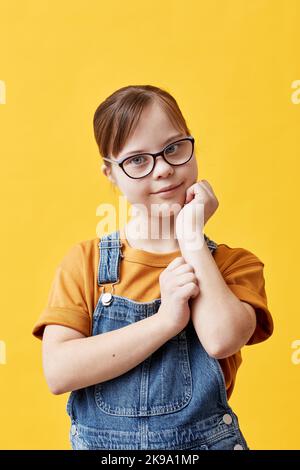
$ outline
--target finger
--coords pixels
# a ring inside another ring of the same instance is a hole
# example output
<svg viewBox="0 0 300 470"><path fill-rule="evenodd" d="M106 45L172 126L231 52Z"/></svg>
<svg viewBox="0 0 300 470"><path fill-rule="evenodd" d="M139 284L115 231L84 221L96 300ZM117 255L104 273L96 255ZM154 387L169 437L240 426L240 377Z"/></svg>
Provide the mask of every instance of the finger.
<svg viewBox="0 0 300 470"><path fill-rule="evenodd" d="M200 194L202 193L201 182L198 182L190 186L186 192L186 200L185 202L186 204L192 201L195 196L195 195Z"/></svg>
<svg viewBox="0 0 300 470"><path fill-rule="evenodd" d="M192 201L192 200L194 196L194 186L196 185L192 185L192 186L188 188L186 192L186 196L185 203L187 204Z"/></svg>
<svg viewBox="0 0 300 470"><path fill-rule="evenodd" d="M166 269L166 270L171 271L182 264L186 262L185 261L183 257L177 257L169 263Z"/></svg>
<svg viewBox="0 0 300 470"><path fill-rule="evenodd" d="M189 264L185 263L186 264L181 265L174 269L174 272L176 272L176 274L183 274L189 272L194 272L194 268Z"/></svg>
<svg viewBox="0 0 300 470"><path fill-rule="evenodd" d="M184 300L188 300L190 297L194 298L198 295L200 291L199 287L195 284L194 283L190 283L180 287L182 296L183 296Z"/></svg>
<svg viewBox="0 0 300 470"><path fill-rule="evenodd" d="M200 293L200 289L198 285L194 285L196 286L192 289L192 293L191 297L192 299L196 298L199 294Z"/></svg>
<svg viewBox="0 0 300 470"><path fill-rule="evenodd" d="M177 286L179 286L180 287L190 283L198 284L198 281L194 273L186 273L177 277Z"/></svg>

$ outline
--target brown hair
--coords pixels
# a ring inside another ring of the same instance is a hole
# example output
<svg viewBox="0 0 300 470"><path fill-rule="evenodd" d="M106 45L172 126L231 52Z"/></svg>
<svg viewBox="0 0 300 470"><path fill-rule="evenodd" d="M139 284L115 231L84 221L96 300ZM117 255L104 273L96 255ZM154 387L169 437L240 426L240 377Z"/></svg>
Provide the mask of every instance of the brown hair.
<svg viewBox="0 0 300 470"><path fill-rule="evenodd" d="M101 155L105 157L114 155L118 155L124 146L131 132L133 132L137 126L140 116L144 108L149 104L155 101L159 102L176 129L190 136L190 131L176 101L166 90L150 85L131 85L119 89L105 99L98 107L95 112L93 121L95 138Z"/></svg>

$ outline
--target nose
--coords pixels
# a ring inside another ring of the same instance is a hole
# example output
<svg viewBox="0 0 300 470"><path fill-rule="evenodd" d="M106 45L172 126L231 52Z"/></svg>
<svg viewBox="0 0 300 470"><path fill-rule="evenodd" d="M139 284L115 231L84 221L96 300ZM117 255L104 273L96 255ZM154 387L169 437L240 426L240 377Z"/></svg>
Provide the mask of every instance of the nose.
<svg viewBox="0 0 300 470"><path fill-rule="evenodd" d="M172 165L171 165L163 159L163 157L161 155L156 158L156 160L155 165L153 171L153 176L154 178L165 177L174 172Z"/></svg>

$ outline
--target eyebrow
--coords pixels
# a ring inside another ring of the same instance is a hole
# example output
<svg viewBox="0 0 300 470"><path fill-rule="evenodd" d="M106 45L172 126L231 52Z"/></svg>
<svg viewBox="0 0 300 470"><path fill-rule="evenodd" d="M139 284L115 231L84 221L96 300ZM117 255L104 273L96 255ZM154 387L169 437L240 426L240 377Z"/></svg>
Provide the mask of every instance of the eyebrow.
<svg viewBox="0 0 300 470"><path fill-rule="evenodd" d="M130 154L147 153L149 153L145 150L133 150L126 153L127 154L122 154L122 157L126 157L130 155ZM173 139L177 139L177 138L181 137L183 138L182 134L177 134L168 138L163 144L163 146L166 146L171 141L173 141Z"/></svg>

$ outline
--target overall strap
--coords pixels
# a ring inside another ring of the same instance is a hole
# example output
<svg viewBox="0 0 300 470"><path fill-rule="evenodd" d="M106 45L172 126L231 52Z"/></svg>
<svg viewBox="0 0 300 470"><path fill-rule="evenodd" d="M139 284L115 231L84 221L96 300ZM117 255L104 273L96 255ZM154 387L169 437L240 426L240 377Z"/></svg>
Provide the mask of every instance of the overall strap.
<svg viewBox="0 0 300 470"><path fill-rule="evenodd" d="M205 242L206 240L207 245L211 252L213 254L216 249L217 249L218 245L215 241L212 240L204 234Z"/></svg>
<svg viewBox="0 0 300 470"><path fill-rule="evenodd" d="M120 239L120 234L119 230L116 231L102 237L98 244L100 252L99 264L98 269L98 285L110 283L115 283L119 281L119 277L120 259L123 256L121 251L122 243Z"/></svg>
<svg viewBox="0 0 300 470"><path fill-rule="evenodd" d="M98 285L109 283L115 283L119 281L119 277L120 259L123 255L121 250L122 244L120 238L120 234L119 230L116 231L102 237L98 244L100 252L100 256L98 270ZM207 245L212 253L216 250L218 246L217 243L212 240L204 234L205 241Z"/></svg>

